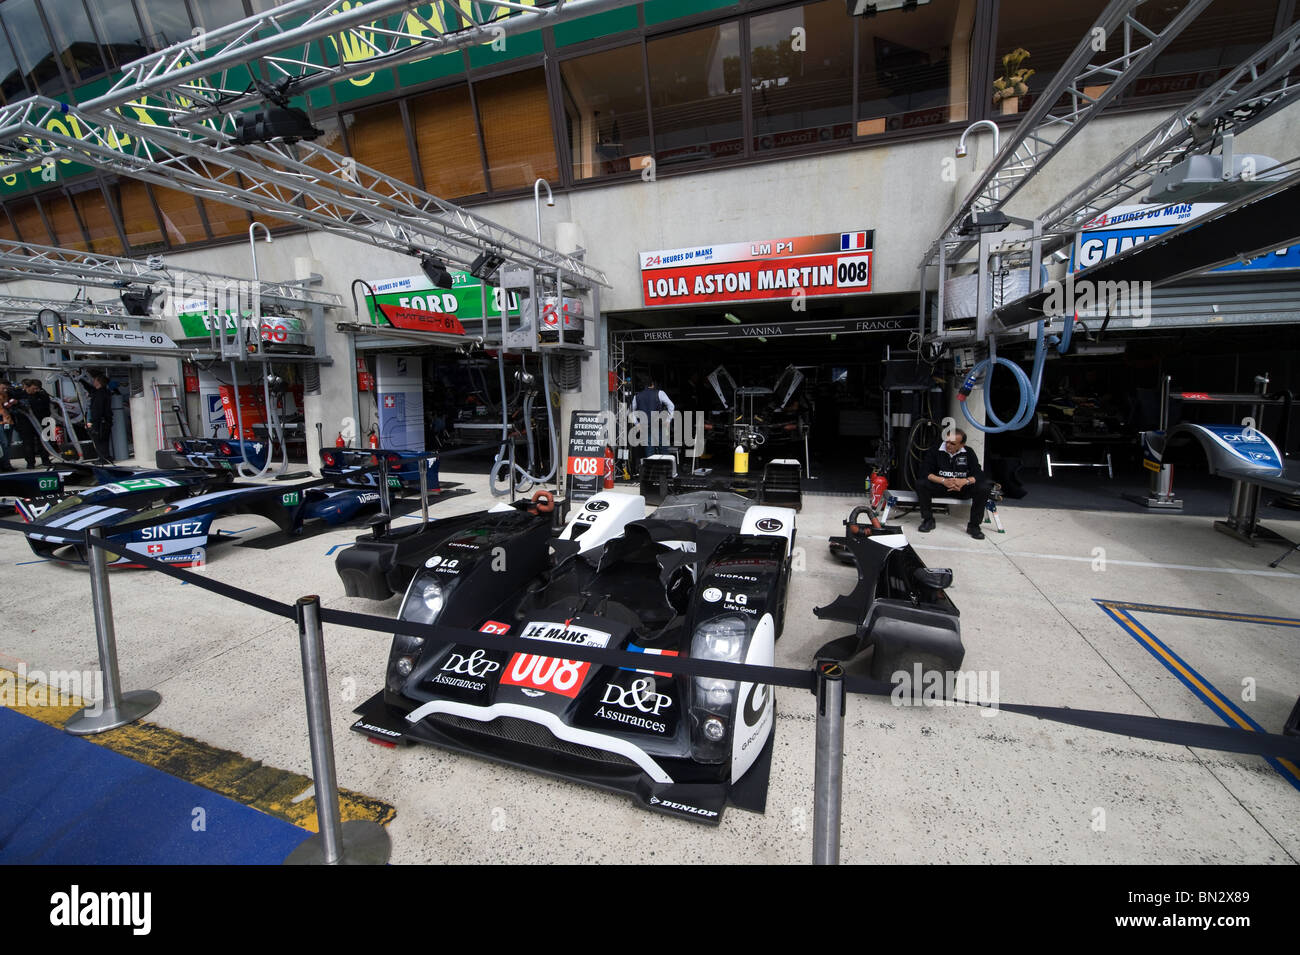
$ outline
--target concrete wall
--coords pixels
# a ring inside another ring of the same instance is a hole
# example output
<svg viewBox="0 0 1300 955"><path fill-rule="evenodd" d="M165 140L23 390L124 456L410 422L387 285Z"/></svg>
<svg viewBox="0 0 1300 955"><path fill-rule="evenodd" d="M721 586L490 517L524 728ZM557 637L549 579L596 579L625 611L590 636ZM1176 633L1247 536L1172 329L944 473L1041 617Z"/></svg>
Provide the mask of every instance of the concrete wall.
<svg viewBox="0 0 1300 955"><path fill-rule="evenodd" d="M964 159L953 158L958 135L614 185L556 196L556 208L542 210L544 240L553 245L559 222L577 223L590 262L606 272L614 288L603 293L602 305L607 313L641 308L638 251L863 229L875 229L877 293L915 292L920 257L993 154L991 136L984 130L970 137L971 153ZM414 259L327 234L307 234L258 243L260 274L265 279L292 279L307 265L324 276L324 288L340 294L350 315L350 283L356 278L374 279L412 274ZM1101 119L1091 124L1007 206L1012 215L1034 216L1099 169L1129 143L1152 128L1163 114L1149 112ZM341 314L327 314L325 343L334 364L322 370L322 396L308 405L307 433L314 446L316 419L322 422L328 445L352 413L356 371L348 361L347 337L333 330ZM1300 151L1296 123L1300 110L1293 107L1238 138L1236 152L1259 152L1285 161ZM240 277L252 277L247 243L167 256L169 269L195 268ZM478 206L474 211L529 237L536 232L532 197ZM71 299L71 286L18 281L7 286L12 293ZM594 407L603 403L603 385L590 362L584 372L583 405ZM91 291L91 297L113 298L109 290ZM156 374L165 379L174 373L165 366ZM145 398L151 400L147 373ZM165 330L179 336L178 325Z"/></svg>

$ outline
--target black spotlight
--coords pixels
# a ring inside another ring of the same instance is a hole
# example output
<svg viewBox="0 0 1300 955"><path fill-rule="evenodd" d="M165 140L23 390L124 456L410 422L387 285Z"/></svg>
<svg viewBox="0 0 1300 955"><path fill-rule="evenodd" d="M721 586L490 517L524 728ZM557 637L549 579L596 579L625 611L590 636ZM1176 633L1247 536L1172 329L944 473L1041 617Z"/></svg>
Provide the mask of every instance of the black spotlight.
<svg viewBox="0 0 1300 955"><path fill-rule="evenodd" d="M145 317L150 315L151 307L154 300L161 294L161 290L145 289L141 290L127 289L120 293L121 302L129 316Z"/></svg>
<svg viewBox="0 0 1300 955"><path fill-rule="evenodd" d="M492 283L497 273L504 261L503 257L493 251L484 251L477 256L472 263L469 270L471 275L485 282Z"/></svg>
<svg viewBox="0 0 1300 955"><path fill-rule="evenodd" d="M430 255L420 258L421 268L436 288L451 289L454 285L453 278L447 269L446 263L437 256Z"/></svg>
<svg viewBox="0 0 1300 955"><path fill-rule="evenodd" d="M235 117L236 127L234 140L239 146L281 140L287 143L293 143L303 140L313 140L322 135L323 131L313 126L308 116L303 110L293 107L269 105L262 109L244 113Z"/></svg>

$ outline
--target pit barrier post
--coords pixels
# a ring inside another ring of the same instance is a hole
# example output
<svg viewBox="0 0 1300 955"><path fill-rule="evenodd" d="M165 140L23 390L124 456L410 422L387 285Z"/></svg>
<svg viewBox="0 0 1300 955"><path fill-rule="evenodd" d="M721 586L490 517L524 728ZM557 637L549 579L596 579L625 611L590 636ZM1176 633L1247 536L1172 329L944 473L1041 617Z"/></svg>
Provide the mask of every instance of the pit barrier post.
<svg viewBox="0 0 1300 955"><path fill-rule="evenodd" d="M814 813L813 824L813 864L818 865L838 865L840 852L841 805L843 749L843 724L846 705L843 667L836 661L820 660L816 666L817 720L816 724Z"/></svg>
<svg viewBox="0 0 1300 955"><path fill-rule="evenodd" d="M422 525L427 525L429 512L428 489L428 479L427 475L428 459L421 458L418 465L419 475L419 489L421 505L421 521Z"/></svg>
<svg viewBox="0 0 1300 955"><path fill-rule="evenodd" d="M73 735L92 735L123 726L141 719L161 703L161 695L153 690L121 692L106 556L106 552L93 544L103 537L98 527L86 529L84 543L90 574L92 603L98 648L100 669L103 676L103 699L97 704L85 707L68 719L64 726L66 732Z"/></svg>
<svg viewBox="0 0 1300 955"><path fill-rule="evenodd" d="M301 844L285 859L285 865L307 865L314 864L381 865L387 863L391 854L391 842L386 830L378 824L363 819L340 823L340 810L334 756L319 597L313 595L300 598L296 603L306 699L309 738L319 831Z"/></svg>
<svg viewBox="0 0 1300 955"><path fill-rule="evenodd" d="M391 518L392 514L390 489L388 480L389 476L388 460L386 454L380 454L379 459L379 472L380 490L381 512L385 518Z"/></svg>

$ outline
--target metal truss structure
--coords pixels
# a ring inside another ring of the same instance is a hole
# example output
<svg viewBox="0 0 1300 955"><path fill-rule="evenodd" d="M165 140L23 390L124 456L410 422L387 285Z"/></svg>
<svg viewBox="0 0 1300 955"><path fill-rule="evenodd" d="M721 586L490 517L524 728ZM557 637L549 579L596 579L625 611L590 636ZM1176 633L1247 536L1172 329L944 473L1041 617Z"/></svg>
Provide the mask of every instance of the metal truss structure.
<svg viewBox="0 0 1300 955"><path fill-rule="evenodd" d="M260 100L247 65L261 63L264 81L274 85L288 81L294 93L303 93L344 79L472 45L504 41L507 37L627 6L639 0L555 0L545 7L532 0L459 0L455 2L412 2L408 0L294 0L235 23L207 31L198 30L192 39L131 62L108 91L81 105L91 113L144 106L144 96L156 101L147 108L167 113L178 126L199 122L227 131L231 110ZM328 39L334 62L325 62L314 44Z"/></svg>
<svg viewBox="0 0 1300 955"><path fill-rule="evenodd" d="M356 5L336 0L300 0L202 35L132 63L108 92L75 107L39 96L0 108L0 175L41 167L58 159L70 159L106 171L175 188L405 254L432 255L467 268L481 252L490 252L515 265L563 275L576 288L609 284L603 272L456 205L309 141L235 144L235 107L270 97L282 101L316 87L384 67L627 5L633 0L560 0L550 7L497 0L491 2L432 5L384 0ZM312 54L315 41L331 40L338 61L331 64ZM250 69L257 63L267 80L255 79Z"/></svg>
<svg viewBox="0 0 1300 955"><path fill-rule="evenodd" d="M1156 173L1168 168L1191 153L1209 151L1224 134L1239 133L1297 101L1300 91L1300 75L1294 75L1300 60L1300 22L1297 22L1184 107L1126 148L1096 174L1038 217L1046 232L1072 232L1103 211L1121 204L1149 187Z"/></svg>
<svg viewBox="0 0 1300 955"><path fill-rule="evenodd" d="M1164 28L1156 31L1140 22L1136 15L1148 0L1112 0L1068 57L1051 82L1012 131L993 160L930 245L921 264L922 269L932 263L944 238L953 233L970 213L998 210L1088 123L1129 86L1166 46L1209 5L1210 0L1189 0ZM1069 101L1065 111L1054 113L1063 97ZM1119 53L1108 53L1118 45Z"/></svg>
<svg viewBox="0 0 1300 955"><path fill-rule="evenodd" d="M15 280L25 279L86 287L112 288L119 291L131 287L163 287L183 294L233 290L251 286L252 280L186 268L169 271L166 265L122 257L0 240L0 278ZM339 308L343 304L338 295L313 288L307 282L271 282L258 280L257 291L261 302L288 308L319 307L325 309Z"/></svg>

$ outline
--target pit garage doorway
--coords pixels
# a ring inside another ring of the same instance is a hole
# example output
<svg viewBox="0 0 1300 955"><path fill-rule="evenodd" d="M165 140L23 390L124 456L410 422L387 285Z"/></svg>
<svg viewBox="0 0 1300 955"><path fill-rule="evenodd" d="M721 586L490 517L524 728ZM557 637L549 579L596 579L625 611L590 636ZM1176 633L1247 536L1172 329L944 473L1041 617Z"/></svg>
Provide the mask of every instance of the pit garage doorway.
<svg viewBox="0 0 1300 955"><path fill-rule="evenodd" d="M653 379L680 413L694 412L703 428L703 453L696 459L675 433L681 469L721 478L732 476L736 444L746 447L749 473L758 473L772 459L796 459L803 465L806 492L859 493L870 470L866 459L888 452L891 410L885 390L889 356L902 357L916 318L902 314L853 317L838 308L792 318L789 307L759 307L716 314L690 311L611 316L609 409L616 415L630 413L634 394ZM634 475L641 448L627 448L626 462ZM683 419L687 439L698 430ZM942 393L934 394L935 413Z"/></svg>

